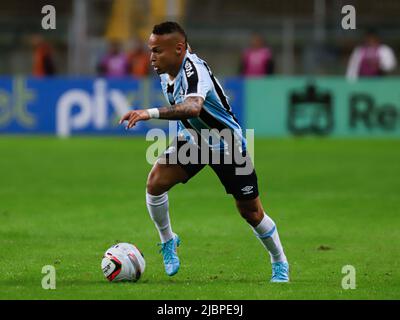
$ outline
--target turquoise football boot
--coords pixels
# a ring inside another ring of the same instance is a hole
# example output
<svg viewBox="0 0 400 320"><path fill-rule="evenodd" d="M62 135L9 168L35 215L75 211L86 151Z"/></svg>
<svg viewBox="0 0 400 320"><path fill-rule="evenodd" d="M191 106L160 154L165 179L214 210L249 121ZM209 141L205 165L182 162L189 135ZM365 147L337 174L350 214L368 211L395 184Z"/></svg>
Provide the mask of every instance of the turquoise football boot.
<svg viewBox="0 0 400 320"><path fill-rule="evenodd" d="M168 241L164 243L158 244L162 247L161 248L160 252L162 253L165 268L165 272L170 276L171 276L175 275L178 271L180 266L180 262L177 253L177 248L180 244L180 239L178 235L174 234L174 237Z"/></svg>
<svg viewBox="0 0 400 320"><path fill-rule="evenodd" d="M274 262L276 263L272 263L272 275L271 282L279 283L280 282L289 282L289 264L286 262Z"/></svg>

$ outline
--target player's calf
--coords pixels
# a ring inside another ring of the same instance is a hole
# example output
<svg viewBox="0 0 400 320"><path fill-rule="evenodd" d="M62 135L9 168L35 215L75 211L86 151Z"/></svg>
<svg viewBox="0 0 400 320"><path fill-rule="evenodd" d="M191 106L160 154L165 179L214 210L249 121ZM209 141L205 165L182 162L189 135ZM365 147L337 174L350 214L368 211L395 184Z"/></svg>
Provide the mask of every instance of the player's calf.
<svg viewBox="0 0 400 320"><path fill-rule="evenodd" d="M271 282L289 282L289 267L279 236L276 225L272 219L267 215L265 213L258 197L253 200L237 200L236 202L238 209L242 216L249 223L258 239L269 253L272 265L272 275Z"/></svg>
<svg viewBox="0 0 400 320"><path fill-rule="evenodd" d="M182 181L186 178L185 174L179 166L167 165L163 165L156 163L152 169L148 177L146 189L146 204L150 215L159 234L161 242L161 251L163 258L166 273L171 276L178 272L180 265L179 259L177 255L176 249L180 242L179 237L173 233L170 221L169 210L169 201L167 191L176 184Z"/></svg>
<svg viewBox="0 0 400 320"><path fill-rule="evenodd" d="M259 200L258 196L256 199L248 200L236 200L236 205L241 216L253 227L257 226L262 220L264 216L264 212Z"/></svg>

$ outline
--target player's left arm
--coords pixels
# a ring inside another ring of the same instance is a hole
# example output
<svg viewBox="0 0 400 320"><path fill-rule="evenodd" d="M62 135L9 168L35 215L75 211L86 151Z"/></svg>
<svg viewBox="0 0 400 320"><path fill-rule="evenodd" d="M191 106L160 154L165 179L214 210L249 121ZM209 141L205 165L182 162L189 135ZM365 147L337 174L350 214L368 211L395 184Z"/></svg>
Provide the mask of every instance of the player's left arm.
<svg viewBox="0 0 400 320"><path fill-rule="evenodd" d="M204 100L201 96L189 96L181 103L174 105L165 107L148 109L137 110L133 110L128 112L120 119L119 124L121 124L125 121L129 121L125 129L130 129L139 121L145 121L154 118L164 119L171 120L181 120L191 118L198 117L200 113L203 106Z"/></svg>

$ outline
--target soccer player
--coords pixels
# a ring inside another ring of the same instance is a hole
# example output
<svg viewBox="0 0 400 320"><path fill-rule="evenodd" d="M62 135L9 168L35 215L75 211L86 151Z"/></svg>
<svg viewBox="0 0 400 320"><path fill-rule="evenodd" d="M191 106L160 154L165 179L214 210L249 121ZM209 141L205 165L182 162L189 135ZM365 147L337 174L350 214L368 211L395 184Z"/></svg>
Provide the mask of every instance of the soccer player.
<svg viewBox="0 0 400 320"><path fill-rule="evenodd" d="M265 213L259 197L256 172L251 164L251 170L244 170L251 161L246 151L246 141L242 134L242 130L233 113L223 89L206 63L193 53L188 45L185 31L176 22L165 22L154 26L147 45L151 52L151 65L160 76L162 89L170 106L130 111L121 118L119 123L127 122L126 129L130 129L139 121L144 121L154 118L170 120L178 120L178 135L172 144L157 160L148 176L146 191L146 202L149 213L158 231L161 241L161 249L166 273L171 276L178 272L180 265L177 249L181 240L172 230L169 213L168 191L177 183L185 183L199 172L207 163L214 170L228 193L233 195L239 212L247 222L270 255L272 266L272 282L289 282L289 266L274 221ZM190 161L183 161L181 156L194 148L208 156L208 162L201 161L200 156L190 157ZM230 160L226 157L235 154L243 158ZM232 133L230 137L221 133L225 130ZM214 161L215 154L220 155L219 160ZM209 136L205 136L203 132L209 132Z"/></svg>

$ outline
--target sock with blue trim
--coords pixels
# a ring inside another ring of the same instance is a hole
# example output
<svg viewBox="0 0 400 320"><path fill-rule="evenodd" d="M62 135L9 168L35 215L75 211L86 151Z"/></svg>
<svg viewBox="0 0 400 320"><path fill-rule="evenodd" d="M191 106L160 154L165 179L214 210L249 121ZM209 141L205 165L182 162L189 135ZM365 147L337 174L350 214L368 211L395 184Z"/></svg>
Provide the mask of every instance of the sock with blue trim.
<svg viewBox="0 0 400 320"><path fill-rule="evenodd" d="M152 195L146 192L146 202L149 213L159 233L160 239L164 243L173 238L173 233L171 227L169 213L169 209L168 196L167 192L160 195Z"/></svg>
<svg viewBox="0 0 400 320"><path fill-rule="evenodd" d="M262 244L268 251L270 255L272 263L277 262L287 262L279 236L276 226L273 220L268 216L264 212L264 216L262 220L256 227L252 227L256 235Z"/></svg>

